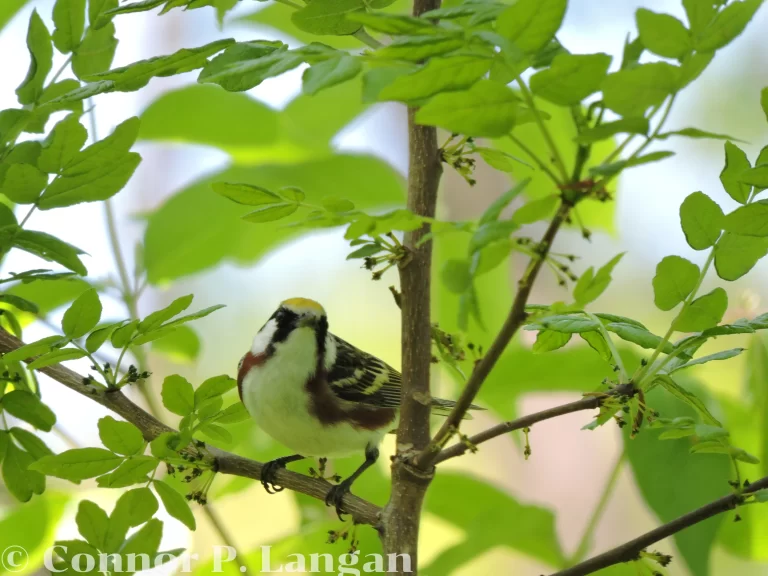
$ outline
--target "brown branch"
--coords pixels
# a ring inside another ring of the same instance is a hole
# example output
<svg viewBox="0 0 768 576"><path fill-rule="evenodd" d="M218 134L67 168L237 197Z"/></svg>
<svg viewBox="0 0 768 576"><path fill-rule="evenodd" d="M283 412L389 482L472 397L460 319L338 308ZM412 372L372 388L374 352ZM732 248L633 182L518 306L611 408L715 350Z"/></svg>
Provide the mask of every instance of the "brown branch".
<svg viewBox="0 0 768 576"><path fill-rule="evenodd" d="M496 425L448 448L442 450L434 460L435 465L451 458L463 455L472 447L507 433L529 427L536 423L564 415L580 411L599 408L601 403L601 398L592 396L583 398L577 401L551 408Z"/></svg>
<svg viewBox="0 0 768 576"><path fill-rule="evenodd" d="M434 473L415 469L409 463L412 457L427 446L430 440L431 395L430 390L431 346L431 303L432 241L419 243L430 231L430 225L424 225L420 229L404 234L404 244L409 253L409 259L400 265L401 307L402 390L397 438L397 452L392 465L392 487L389 501L382 512L382 542L385 553L409 554L414 570L418 563L418 538L423 500ZM419 126L415 120L416 108L408 107L409 158L407 207L415 214L432 218L436 211L439 181L442 173L441 154L438 146L436 127ZM417 16L440 7L440 0L413 0L413 15Z"/></svg>
<svg viewBox="0 0 768 576"><path fill-rule="evenodd" d="M139 428L148 442L162 433L176 431L164 424L135 404L120 391L110 391L92 384L85 385L83 376L64 366L57 364L37 370L68 388L94 401L119 415ZM208 463L214 465L219 473L240 476L260 480L263 463L251 460L210 446L205 446L210 456ZM328 481L312 478L280 468L276 474L276 483L288 489L305 494L320 500L324 500L330 487ZM344 509L352 516L355 522L378 526L380 509L375 505L351 494L346 494L343 500ZM0 330L0 353L4 354L20 347L25 343L3 330Z"/></svg>
<svg viewBox="0 0 768 576"><path fill-rule="evenodd" d="M649 546L692 526L719 514L735 509L744 502L744 496L768 488L768 477L764 477L745 488L741 494L730 494L682 516L631 541L576 565L553 574L550 576L583 576L616 564L633 561L639 559L640 552Z"/></svg>
<svg viewBox="0 0 768 576"><path fill-rule="evenodd" d="M509 314L496 338L481 361L477 363L456 405L428 446L413 461L420 470L425 470L433 466L442 448L450 439L455 432L487 377L518 330L526 320L527 315L525 308L535 280L543 265L556 235L562 225L566 220L572 207L571 203L563 200L556 214L550 223L538 247L537 257L531 259L527 268L518 283L518 289Z"/></svg>

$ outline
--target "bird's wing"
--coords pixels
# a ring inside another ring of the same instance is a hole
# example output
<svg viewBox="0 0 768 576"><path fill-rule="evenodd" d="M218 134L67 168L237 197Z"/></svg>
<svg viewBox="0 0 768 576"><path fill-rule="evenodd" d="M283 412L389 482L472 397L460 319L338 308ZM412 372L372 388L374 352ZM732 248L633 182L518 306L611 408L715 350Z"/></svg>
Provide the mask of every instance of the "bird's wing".
<svg viewBox="0 0 768 576"><path fill-rule="evenodd" d="M361 403L379 407L399 407L401 391L401 375L387 364L375 357L358 349L342 339L332 335L336 345L336 357L333 366L329 369L327 378L329 386L336 396L343 400Z"/></svg>

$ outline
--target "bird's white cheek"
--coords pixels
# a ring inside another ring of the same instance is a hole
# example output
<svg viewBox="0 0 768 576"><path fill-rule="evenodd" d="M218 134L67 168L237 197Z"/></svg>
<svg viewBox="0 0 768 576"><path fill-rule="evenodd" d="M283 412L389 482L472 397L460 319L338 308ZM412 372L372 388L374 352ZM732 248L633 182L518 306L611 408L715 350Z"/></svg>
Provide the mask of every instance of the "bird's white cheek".
<svg viewBox="0 0 768 576"><path fill-rule="evenodd" d="M254 338L251 350L252 354L257 355L265 352L271 342L278 327L275 319L270 319L265 325L257 334Z"/></svg>

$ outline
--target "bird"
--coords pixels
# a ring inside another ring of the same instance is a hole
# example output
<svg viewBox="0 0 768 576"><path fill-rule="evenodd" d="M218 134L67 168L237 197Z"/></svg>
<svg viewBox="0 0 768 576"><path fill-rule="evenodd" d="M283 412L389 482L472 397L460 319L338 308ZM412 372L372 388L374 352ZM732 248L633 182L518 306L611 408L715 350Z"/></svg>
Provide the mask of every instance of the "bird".
<svg viewBox="0 0 768 576"><path fill-rule="evenodd" d="M275 473L289 463L310 457L320 459L344 457L362 453L366 459L350 476L330 488L325 500L326 505L335 507L340 519L343 513L342 500L356 479L378 460L380 444L385 435L397 428L402 382L400 373L378 358L361 350L331 333L325 309L315 300L297 297L284 300L255 336L250 349L239 361L237 383L239 397L256 425L275 440L296 453L266 462L261 473L262 486L271 494L283 490L275 484ZM456 402L432 398L432 413L447 415Z"/></svg>

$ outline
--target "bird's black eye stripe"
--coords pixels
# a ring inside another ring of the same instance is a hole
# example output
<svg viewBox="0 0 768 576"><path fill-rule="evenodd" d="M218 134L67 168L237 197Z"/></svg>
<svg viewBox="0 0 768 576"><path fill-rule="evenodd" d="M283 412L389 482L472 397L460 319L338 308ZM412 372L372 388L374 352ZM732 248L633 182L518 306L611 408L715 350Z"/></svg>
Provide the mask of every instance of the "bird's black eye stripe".
<svg viewBox="0 0 768 576"><path fill-rule="evenodd" d="M273 316L277 323L277 329L274 334L272 340L273 344L285 341L292 330L295 328L299 318L299 315L292 311L280 308Z"/></svg>

